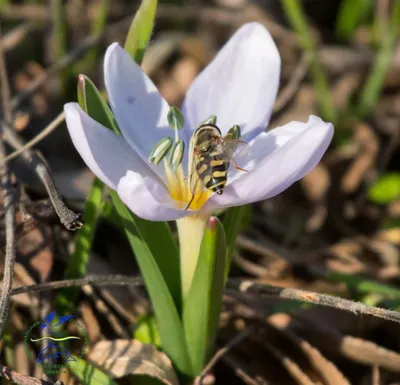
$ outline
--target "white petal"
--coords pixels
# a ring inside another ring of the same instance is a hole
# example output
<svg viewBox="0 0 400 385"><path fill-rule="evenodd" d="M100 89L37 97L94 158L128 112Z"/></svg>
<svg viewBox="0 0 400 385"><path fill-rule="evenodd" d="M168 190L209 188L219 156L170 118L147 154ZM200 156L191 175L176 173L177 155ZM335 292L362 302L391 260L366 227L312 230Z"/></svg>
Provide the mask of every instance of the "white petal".
<svg viewBox="0 0 400 385"><path fill-rule="evenodd" d="M165 136L173 136L173 130L168 127L167 115L169 108L168 104L159 93L153 82L133 60L125 50L120 47L117 43L113 43L107 50L104 61L104 68L105 82L111 106L122 133L130 145L146 160L156 143Z"/></svg>
<svg viewBox="0 0 400 385"><path fill-rule="evenodd" d="M171 221L189 215L189 211L178 210L173 207L173 203L168 193L165 188L151 177L143 177L141 174L129 171L121 180L118 186L118 194L123 202L127 205L129 209L141 218L153 221Z"/></svg>
<svg viewBox="0 0 400 385"><path fill-rule="evenodd" d="M232 126L239 123L243 135L255 130L255 134L260 132L267 126L275 100L279 84L280 68L280 56L276 46L269 33L260 23L248 23L238 30L207 67L195 80L187 93L183 108L184 115L188 120L192 129L213 114L218 118L217 123L223 134Z"/></svg>
<svg viewBox="0 0 400 385"><path fill-rule="evenodd" d="M244 163L243 168L253 165L249 172L241 172L236 174L233 181L227 186L221 196L214 195L207 204L211 207L226 207L246 204L270 198L280 193L309 172L318 164L329 145L332 138L334 129L332 123L326 123L316 116L310 116L308 123L293 122L256 137L251 143L253 159Z"/></svg>
<svg viewBox="0 0 400 385"><path fill-rule="evenodd" d="M67 125L73 144L87 165L95 175L101 179L106 185L115 190L120 179L125 175L128 170L134 170L145 175L154 175L150 169L135 152L129 145L123 137L116 134L91 118L81 109L77 103L69 103L64 106Z"/></svg>

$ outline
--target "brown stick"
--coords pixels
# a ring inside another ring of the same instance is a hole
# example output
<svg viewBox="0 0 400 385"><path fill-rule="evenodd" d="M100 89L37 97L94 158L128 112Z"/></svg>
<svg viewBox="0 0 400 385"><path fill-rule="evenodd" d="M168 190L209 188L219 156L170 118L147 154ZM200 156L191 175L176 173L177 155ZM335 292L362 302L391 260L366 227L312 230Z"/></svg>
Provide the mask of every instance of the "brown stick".
<svg viewBox="0 0 400 385"><path fill-rule="evenodd" d="M24 144L21 148L6 156L4 163L9 161L20 155L25 151L33 147L44 139L49 135L62 124L65 120L65 114L66 113L62 112L53 120L38 134L28 142Z"/></svg>
<svg viewBox="0 0 400 385"><path fill-rule="evenodd" d="M254 327L250 327L237 335L232 339L224 346L220 349L219 349L206 366L203 370L201 374L195 379L194 385L203 385L203 381L206 376L212 369L220 359L226 355L232 348L241 342L254 332Z"/></svg>
<svg viewBox="0 0 400 385"><path fill-rule="evenodd" d="M366 305L362 303L337 297L299 289L277 287L258 283L249 280L229 279L227 285L228 288L234 290L244 293L248 293L260 295L267 295L304 302L310 303L322 306L332 307L341 310L351 312L357 315L371 315L375 317L395 322L400 323L400 313L395 311L385 309Z"/></svg>
<svg viewBox="0 0 400 385"><path fill-rule="evenodd" d="M342 310L351 312L357 315L362 315L366 314L387 320L400 323L400 313L398 312L377 307L365 305L362 303L328 295L299 289L288 288L284 288L262 284L248 280L236 279L229 279L227 283L227 290L234 293L238 291L244 293L263 295L267 295L325 306L332 307ZM52 290L65 287L79 287L87 284L94 285L142 285L143 281L141 277L132 277L120 275L108 275L104 276L90 276L81 279L57 281L40 284L19 287L12 290L10 295L16 295L29 292L36 292L48 290Z"/></svg>
<svg viewBox="0 0 400 385"><path fill-rule="evenodd" d="M5 216L5 232L6 238L5 255L4 274L0 302L0 336L1 338L7 319L10 301L10 292L12 287L16 254L16 242L15 231L16 225L14 196L8 168L5 164L0 167L0 177ZM4 55L4 51L2 46L0 46L0 74L1 94L4 119L11 123L12 118L12 111L9 103L10 99L10 89ZM5 158L5 150L3 142L3 138L0 138L0 164ZM1 29L0 31L0 39L1 37Z"/></svg>
<svg viewBox="0 0 400 385"><path fill-rule="evenodd" d="M38 155L40 154L27 148L20 154L20 155L31 169L36 173L44 185L56 212L59 217L62 224L69 230L73 231L81 228L83 224L81 214L77 214L68 208L65 204L60 194L57 189L50 171L43 159ZM9 145L13 147L16 151L22 149L25 145L16 132L7 125L4 126L6 130L4 135ZM5 158L1 159L0 164L4 163Z"/></svg>
<svg viewBox="0 0 400 385"><path fill-rule="evenodd" d="M57 383L62 384L62 383L58 381L55 383L41 380L25 375L19 373L13 370L12 370L5 366L0 364L0 377L2 377L18 385L58 385Z"/></svg>
<svg viewBox="0 0 400 385"><path fill-rule="evenodd" d="M17 109L21 104L24 101L28 98L35 92L52 76L71 65L74 61L84 55L87 51L90 48L101 41L102 35L97 34L86 37L77 47L67 54L42 74L32 81L27 89L15 96L11 101L11 105L12 109Z"/></svg>
<svg viewBox="0 0 400 385"><path fill-rule="evenodd" d="M80 287L86 285L132 285L136 286L143 285L143 279L140 277L134 277L119 275L107 275L103 276L89 276L84 278L78 279L65 280L49 282L38 284L23 286L15 288L11 291L11 296L12 296L24 293L29 293L53 290L61 288L76 287Z"/></svg>

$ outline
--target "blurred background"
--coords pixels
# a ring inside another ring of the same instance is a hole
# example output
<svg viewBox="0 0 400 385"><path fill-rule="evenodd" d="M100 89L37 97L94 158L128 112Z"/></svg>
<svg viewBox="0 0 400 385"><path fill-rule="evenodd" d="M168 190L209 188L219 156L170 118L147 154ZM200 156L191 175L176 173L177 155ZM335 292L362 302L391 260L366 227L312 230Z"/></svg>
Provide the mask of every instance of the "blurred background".
<svg viewBox="0 0 400 385"><path fill-rule="evenodd" d="M171 105L180 106L191 83L239 26L252 20L264 24L275 40L282 58L281 86L268 130L293 120L306 121L311 113L335 124L335 137L321 164L303 179L277 197L249 207L235 253L232 275L253 278L268 284L323 292L400 311L400 171L399 167L400 115L400 1L380 0L175 0L159 2L154 33L142 66ZM217 344L222 346L241 330L252 324L259 332L233 349L217 364L209 381L219 384L292 384L361 385L400 384L400 328L397 324L323 307L313 307L289 301L227 294ZM77 75L83 72L102 90L102 60L106 47L115 40L123 43L139 1L126 0L24 0L18 1L0 0L1 45L4 49L12 95L15 131L21 143L33 139L60 114L64 103L76 100ZM60 225L49 203L45 190L21 158L10 161L20 196L18 216L18 250L15 286L63 279L75 235ZM126 287L94 289L84 286L76 306L76 312L87 327L91 345L104 336L110 339L131 337L142 316L151 312L145 291ZM76 153L63 123L36 146L50 166L58 188L70 208L82 211L94 177ZM0 361L20 372L43 378L40 368L34 367L23 351L23 336L28 326L52 305L54 292L13 297L7 332L0 344ZM90 259L84 274L137 274L137 267L124 235L116 224L111 205L107 206L99 222ZM67 384L74 383L74 379L66 375L61 379ZM4 248L4 229L2 221L0 247Z"/></svg>

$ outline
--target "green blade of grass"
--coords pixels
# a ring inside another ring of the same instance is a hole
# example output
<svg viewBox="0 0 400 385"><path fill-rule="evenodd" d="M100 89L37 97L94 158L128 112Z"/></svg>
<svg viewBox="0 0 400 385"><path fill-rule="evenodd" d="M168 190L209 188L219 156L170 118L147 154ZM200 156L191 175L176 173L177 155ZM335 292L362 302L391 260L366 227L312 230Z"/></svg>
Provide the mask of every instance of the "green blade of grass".
<svg viewBox="0 0 400 385"><path fill-rule="evenodd" d="M361 117L367 117L372 111L379 98L384 85L385 77L389 67L395 46L400 24L400 1L394 1L394 7L391 13L391 18L388 22L387 32L383 34L383 40L377 54L374 65L361 94L359 105L359 113Z"/></svg>
<svg viewBox="0 0 400 385"><path fill-rule="evenodd" d="M369 187L368 192L368 198L372 201L379 204L387 204L400 198L400 172L388 172L381 176L374 184Z"/></svg>
<svg viewBox="0 0 400 385"><path fill-rule="evenodd" d="M97 13L92 23L91 28L91 36L99 36L104 32L107 22L108 15L110 10L111 0L101 0L97 8ZM75 65L74 70L75 73L87 72L91 71L95 68L96 62L98 58L98 47L94 46L88 51L84 57Z"/></svg>
<svg viewBox="0 0 400 385"><path fill-rule="evenodd" d="M174 363L180 372L186 375L192 375L192 370L188 354L182 325L172 297L155 258L149 246L154 244L160 239L160 235L156 233L152 235L152 239L150 243L147 242L141 232L141 228L137 225L137 220L121 201L116 192L110 191L113 202L122 222L128 240L134 252L146 285L157 320L163 349Z"/></svg>
<svg viewBox="0 0 400 385"><path fill-rule="evenodd" d="M376 294L391 298L400 298L400 289L393 286L383 284L363 277L358 275L353 275L345 274L334 272L330 272L327 277L327 278L335 281L344 283L351 289L356 291L360 293L372 294Z"/></svg>
<svg viewBox="0 0 400 385"><path fill-rule="evenodd" d="M86 269L93 240L96 228L97 221L101 213L104 200L104 184L97 178L95 178L85 206L84 215L84 221L85 225L80 229L75 241L75 250L72 256L68 267L65 273L65 279L71 279L83 277L86 275Z"/></svg>
<svg viewBox="0 0 400 385"><path fill-rule="evenodd" d="M83 75L79 75L78 80L78 89L77 87L78 102L81 108L90 116L95 120L100 123L104 126L112 130L117 134L121 134L114 116L111 110L107 104L103 99L100 92L91 80L87 76Z"/></svg>
<svg viewBox="0 0 400 385"><path fill-rule="evenodd" d="M292 27L298 35L301 46L307 53L310 57L311 61L311 65L310 69L313 82L319 103L321 112L324 119L329 121L335 123L337 119L337 115L331 96L327 80L323 70L318 59L316 47L314 45L313 38L310 32L301 2L298 0L282 0L282 5L286 15Z"/></svg>
<svg viewBox="0 0 400 385"><path fill-rule="evenodd" d="M66 365L71 372L79 381L79 383L86 385L119 385L110 378L102 371L89 363L83 359L78 357L74 357L76 361L67 362Z"/></svg>
<svg viewBox="0 0 400 385"><path fill-rule="evenodd" d="M149 344L155 345L157 348L161 348L161 342L158 323L157 324L157 320L153 314L149 314L151 315L146 315L140 318L137 322L134 333L133 338L138 340L144 343Z"/></svg>
<svg viewBox="0 0 400 385"><path fill-rule="evenodd" d="M84 220L84 225L79 231L75 240L75 249L70 258L64 275L64 279L70 279L81 278L86 275L89 259L96 228L97 221L101 214L104 200L104 185L99 179L95 178L90 192L86 202L83 216ZM75 288L66 288L60 291L56 299L56 308L59 313L63 314L73 309L79 289Z"/></svg>
<svg viewBox="0 0 400 385"><path fill-rule="evenodd" d="M370 0L341 0L340 6L336 21L335 30L336 34L339 39L344 39L346 40L350 38L355 30L371 11L374 3Z"/></svg>
<svg viewBox="0 0 400 385"><path fill-rule="evenodd" d="M126 40L124 48L138 64L141 64L143 57L151 36L157 7L157 0L143 0L137 12L136 13L129 30Z"/></svg>
<svg viewBox="0 0 400 385"><path fill-rule="evenodd" d="M0 10L7 7L10 3L10 0L0 0Z"/></svg>
<svg viewBox="0 0 400 385"><path fill-rule="evenodd" d="M51 6L51 19L53 27L52 35L51 40L51 53L53 62L56 62L66 55L67 51L67 28L65 8L62 0L54 0L50 2ZM67 68L59 72L60 85L60 89L65 89L70 75L70 68Z"/></svg>
<svg viewBox="0 0 400 385"><path fill-rule="evenodd" d="M225 281L228 277L229 273L231 264L232 254L235 248L236 240L239 233L243 226L243 221L245 217L249 214L250 206L231 207L226 213L223 220L223 225L226 236L226 242L227 258L225 268Z"/></svg>
<svg viewBox="0 0 400 385"><path fill-rule="evenodd" d="M217 330L224 288L225 276L226 247L224 230L220 221L215 217L211 217L206 225L196 268L190 289L184 303L183 320L188 350L193 367L193 376L199 375L204 368L214 342Z"/></svg>

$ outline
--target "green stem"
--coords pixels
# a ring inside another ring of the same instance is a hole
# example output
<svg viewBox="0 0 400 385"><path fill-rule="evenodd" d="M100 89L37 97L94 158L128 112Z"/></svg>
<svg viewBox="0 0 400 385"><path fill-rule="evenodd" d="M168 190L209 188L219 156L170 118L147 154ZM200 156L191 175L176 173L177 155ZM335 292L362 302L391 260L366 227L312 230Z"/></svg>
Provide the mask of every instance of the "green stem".
<svg viewBox="0 0 400 385"><path fill-rule="evenodd" d="M299 0L283 0L282 5L292 27L298 35L300 44L310 57L311 59L311 66L310 68L315 90L317 94L320 107L323 118L332 122L335 122L337 117L336 111L332 101L331 96L326 77L318 58L312 35L311 35L301 3Z"/></svg>

